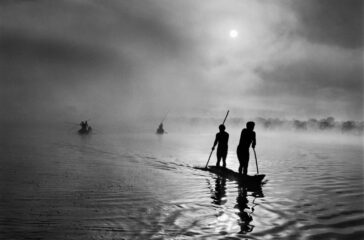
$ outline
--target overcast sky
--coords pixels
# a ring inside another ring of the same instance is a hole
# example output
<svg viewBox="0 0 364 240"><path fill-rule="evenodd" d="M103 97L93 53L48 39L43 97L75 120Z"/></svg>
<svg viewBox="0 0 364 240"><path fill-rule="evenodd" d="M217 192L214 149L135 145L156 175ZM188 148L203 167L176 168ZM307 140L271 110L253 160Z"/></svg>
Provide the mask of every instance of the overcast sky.
<svg viewBox="0 0 364 240"><path fill-rule="evenodd" d="M132 1L110 0L91 0L25 1L5 0L0 2L0 76L1 118L6 120L106 117L117 120L130 119L140 116L162 116L168 111L176 115L213 114L230 110L238 117L246 118L260 116L290 118L333 117L344 120L363 120L363 1L359 0L235 0L210 0L206 1L186 0L136 0ZM230 30L236 30L237 37L230 37Z"/></svg>

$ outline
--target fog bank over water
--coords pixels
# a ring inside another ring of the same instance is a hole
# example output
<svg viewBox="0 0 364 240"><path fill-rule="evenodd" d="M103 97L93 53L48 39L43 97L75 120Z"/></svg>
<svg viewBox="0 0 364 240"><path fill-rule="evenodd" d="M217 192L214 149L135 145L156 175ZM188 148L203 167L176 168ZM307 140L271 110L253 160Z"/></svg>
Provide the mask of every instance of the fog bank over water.
<svg viewBox="0 0 364 240"><path fill-rule="evenodd" d="M257 127L266 131L277 130L277 131L284 130L292 130L304 132L307 131L336 132L339 131L343 133L363 134L364 130L364 121L351 121L353 120L344 121L334 120L336 118L330 117L319 119L312 118L305 120L292 119L290 120L286 119L274 118L266 118L260 117L247 119L235 117L230 117L224 125L235 127L244 127L248 121L255 121ZM186 124L192 127L200 127L210 125L216 125L221 124L221 120L216 118L212 118L204 117L206 118L195 117L191 118L177 117L172 120L178 123Z"/></svg>

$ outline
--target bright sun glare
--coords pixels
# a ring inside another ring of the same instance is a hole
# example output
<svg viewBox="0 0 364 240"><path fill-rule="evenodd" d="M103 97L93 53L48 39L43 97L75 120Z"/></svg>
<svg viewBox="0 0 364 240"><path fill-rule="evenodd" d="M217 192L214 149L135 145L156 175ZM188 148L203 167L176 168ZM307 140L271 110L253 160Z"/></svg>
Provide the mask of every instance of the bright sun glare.
<svg viewBox="0 0 364 240"><path fill-rule="evenodd" d="M229 34L231 38L236 38L238 35L238 31L234 29L232 31L231 29Z"/></svg>

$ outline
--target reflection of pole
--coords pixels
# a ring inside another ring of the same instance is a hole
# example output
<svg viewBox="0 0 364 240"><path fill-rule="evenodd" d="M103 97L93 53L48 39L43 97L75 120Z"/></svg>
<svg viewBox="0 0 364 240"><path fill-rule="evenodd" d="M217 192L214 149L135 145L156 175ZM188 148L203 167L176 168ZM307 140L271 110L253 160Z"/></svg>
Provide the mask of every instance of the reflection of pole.
<svg viewBox="0 0 364 240"><path fill-rule="evenodd" d="M205 168L207 168L209 162L212 154L213 152L213 148L211 151L207 162ZM226 115L224 119L222 124L224 124L226 120L229 113L229 110L228 110Z"/></svg>
<svg viewBox="0 0 364 240"><path fill-rule="evenodd" d="M256 162L257 174L259 174L258 165L256 153L254 147L253 149L254 153Z"/></svg>

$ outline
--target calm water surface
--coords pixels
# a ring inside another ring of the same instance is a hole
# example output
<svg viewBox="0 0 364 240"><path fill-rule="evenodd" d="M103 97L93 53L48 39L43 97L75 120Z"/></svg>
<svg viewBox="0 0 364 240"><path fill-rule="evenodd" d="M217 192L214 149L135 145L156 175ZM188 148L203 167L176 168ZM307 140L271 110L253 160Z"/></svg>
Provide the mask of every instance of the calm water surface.
<svg viewBox="0 0 364 240"><path fill-rule="evenodd" d="M151 133L127 133L121 131L97 132L90 136L83 137L64 129L43 129L23 130L15 129L4 129L0 149L1 156L0 165L0 239L7 239L364 239L363 143L361 137L349 137L339 134L329 136L286 133L275 133L258 130L257 150L260 173L266 174L267 181L260 190L248 191L237 183L194 168L205 165L214 139L214 129L208 132L176 133L170 132L162 137ZM240 130L230 130L228 167L237 170L238 164L235 152ZM249 173L256 174L255 161L251 158ZM210 163L215 164L216 159L214 154Z"/></svg>

